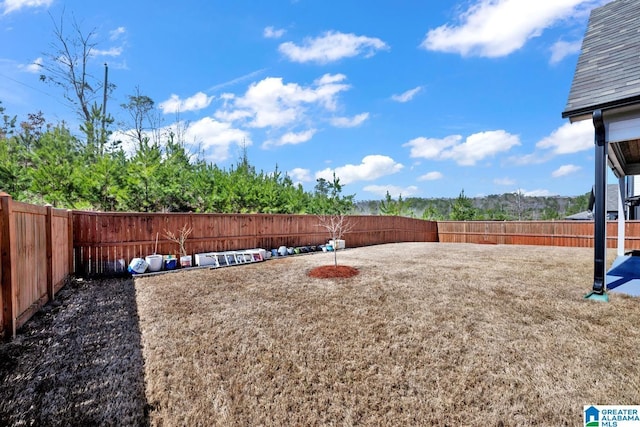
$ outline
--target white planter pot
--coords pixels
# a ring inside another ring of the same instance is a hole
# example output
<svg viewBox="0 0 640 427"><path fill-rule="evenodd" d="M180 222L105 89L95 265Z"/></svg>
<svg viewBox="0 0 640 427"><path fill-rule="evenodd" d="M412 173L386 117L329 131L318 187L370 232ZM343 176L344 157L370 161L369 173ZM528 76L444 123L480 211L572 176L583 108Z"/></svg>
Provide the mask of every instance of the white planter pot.
<svg viewBox="0 0 640 427"><path fill-rule="evenodd" d="M161 255L150 255L145 257L145 260L148 264L148 268L146 269L150 272L156 272L161 270L162 268L163 260L163 256Z"/></svg>
<svg viewBox="0 0 640 427"><path fill-rule="evenodd" d="M189 255L185 256L181 256L180 259L180 263L181 267L191 267L192 265L192 257Z"/></svg>

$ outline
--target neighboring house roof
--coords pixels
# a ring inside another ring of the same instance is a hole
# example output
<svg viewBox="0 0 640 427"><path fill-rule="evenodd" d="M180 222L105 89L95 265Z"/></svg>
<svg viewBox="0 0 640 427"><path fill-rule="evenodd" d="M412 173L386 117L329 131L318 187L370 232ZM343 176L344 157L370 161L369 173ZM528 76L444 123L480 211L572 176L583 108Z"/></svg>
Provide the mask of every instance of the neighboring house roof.
<svg viewBox="0 0 640 427"><path fill-rule="evenodd" d="M584 211L568 216L566 216L565 219L570 220L593 220L593 213L590 211Z"/></svg>
<svg viewBox="0 0 640 427"><path fill-rule="evenodd" d="M617 212L618 210L619 188L617 184L608 184L607 187L607 203L606 212Z"/></svg>
<svg viewBox="0 0 640 427"><path fill-rule="evenodd" d="M598 109L607 109L640 102L640 2L636 0L616 0L591 11L588 28L585 35L566 107L562 114L562 118L583 118Z"/></svg>
<svg viewBox="0 0 640 427"><path fill-rule="evenodd" d="M607 184L607 205L606 209L607 213L618 213L618 208L619 188L617 184ZM572 220L593 220L593 212L587 210L565 217L565 219Z"/></svg>

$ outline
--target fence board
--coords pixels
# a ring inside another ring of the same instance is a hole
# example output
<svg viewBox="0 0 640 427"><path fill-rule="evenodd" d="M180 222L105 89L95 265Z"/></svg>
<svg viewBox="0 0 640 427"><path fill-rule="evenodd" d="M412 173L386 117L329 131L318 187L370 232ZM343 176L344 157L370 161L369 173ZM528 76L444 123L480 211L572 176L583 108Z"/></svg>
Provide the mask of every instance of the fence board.
<svg viewBox="0 0 640 427"><path fill-rule="evenodd" d="M525 245L560 246L583 247L593 247L594 235L594 223L590 221L510 221L506 222L494 221L438 221L438 227L439 241L445 243L457 242L462 243L520 244ZM626 250L640 249L640 221L625 221L625 246ZM617 247L617 221L610 221L607 225L607 247L612 248Z"/></svg>
<svg viewBox="0 0 640 427"><path fill-rule="evenodd" d="M20 282L16 289L17 295L17 307L18 319L27 318L41 307L47 300L47 272L48 268L47 245L46 208L28 205L14 201L13 213L16 226L15 242L16 250L16 258L13 264ZM18 320L18 327L22 324L23 320Z"/></svg>
<svg viewBox="0 0 640 427"><path fill-rule="evenodd" d="M69 235L70 212L65 210L58 210L54 209L52 213L51 232L51 236L52 240L51 244L52 250L51 263L52 277L51 277L54 294L63 286L69 274L70 254L72 253L67 249L74 244Z"/></svg>
<svg viewBox="0 0 640 427"><path fill-rule="evenodd" d="M15 282L13 268L13 261L15 257L15 248L12 242L12 237L14 233L14 226L11 213L11 198L5 193L0 195L0 269L1 287L0 298L2 313L0 325L3 336L14 336L16 331L15 322L15 292L14 288Z"/></svg>

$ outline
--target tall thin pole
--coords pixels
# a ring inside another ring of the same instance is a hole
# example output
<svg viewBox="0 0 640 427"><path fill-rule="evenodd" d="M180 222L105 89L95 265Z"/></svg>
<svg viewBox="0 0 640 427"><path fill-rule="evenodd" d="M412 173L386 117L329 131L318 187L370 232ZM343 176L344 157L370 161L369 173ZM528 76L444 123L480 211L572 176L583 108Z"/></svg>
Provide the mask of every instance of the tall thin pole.
<svg viewBox="0 0 640 427"><path fill-rule="evenodd" d="M108 83L108 67L107 63L104 64L105 70L104 79L103 96L102 115L101 130L100 149L100 153L102 156L105 142L106 138L106 129L105 131L106 123L106 111L107 105Z"/></svg>
<svg viewBox="0 0 640 427"><path fill-rule="evenodd" d="M595 205L594 220L595 224L594 241L594 277L593 292L597 294L603 294L606 290L606 248L607 244L606 239L606 178L607 166L606 162L607 154L607 148L606 133L602 111L597 110L593 112L593 121L595 129L595 184L594 188L595 196Z"/></svg>

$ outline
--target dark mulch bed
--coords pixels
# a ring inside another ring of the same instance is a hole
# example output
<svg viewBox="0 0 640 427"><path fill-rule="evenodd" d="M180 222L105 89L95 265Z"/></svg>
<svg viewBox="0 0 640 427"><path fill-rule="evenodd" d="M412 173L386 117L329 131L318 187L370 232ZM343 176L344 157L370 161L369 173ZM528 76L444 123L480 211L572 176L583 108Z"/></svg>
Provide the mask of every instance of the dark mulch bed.
<svg viewBox="0 0 640 427"><path fill-rule="evenodd" d="M342 265L323 265L325 266L316 267L309 271L308 276L315 278L349 278L358 275L359 271L358 269L353 267Z"/></svg>
<svg viewBox="0 0 640 427"><path fill-rule="evenodd" d="M134 285L131 279L120 278L100 281L76 280L66 285L56 296L56 300L48 304L18 331L18 335L13 341L0 344L0 425L42 425L53 426L84 425L148 425L148 407L145 396L144 371Z"/></svg>

